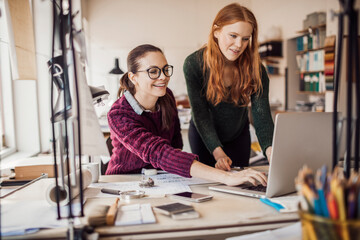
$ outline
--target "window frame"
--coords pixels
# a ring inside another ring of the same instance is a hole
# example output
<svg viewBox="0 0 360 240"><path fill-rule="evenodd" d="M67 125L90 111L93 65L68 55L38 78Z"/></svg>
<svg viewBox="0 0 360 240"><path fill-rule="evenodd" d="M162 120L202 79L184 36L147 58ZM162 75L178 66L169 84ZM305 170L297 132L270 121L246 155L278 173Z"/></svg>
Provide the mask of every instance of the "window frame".
<svg viewBox="0 0 360 240"><path fill-rule="evenodd" d="M0 18L1 24L5 30L0 36L0 68L3 68L0 72L0 91L1 95L0 100L0 114L1 122L0 122L2 131L1 132L1 139L2 137L0 148L0 160L16 152L16 144L14 111L13 98L13 86L11 68L10 50L9 29L6 12L7 4L6 0L0 0Z"/></svg>
<svg viewBox="0 0 360 240"><path fill-rule="evenodd" d="M1 95L0 104L2 109L1 114L2 133L2 137L4 141L0 149L0 159L2 159L17 151L16 150L15 131L15 126L13 106L13 100L12 81L11 77L7 82L0 73L0 89ZM2 56L0 58L5 58L9 59L10 57L8 51L1 51L0 54L5 54ZM8 47L8 43L4 42L5 41L0 41L0 48L7 47L5 46L1 46L2 44L6 44ZM7 71L3 69L2 73ZM9 68L8 72L10 72ZM6 101L6 105L4 104ZM10 65L10 59L9 62Z"/></svg>

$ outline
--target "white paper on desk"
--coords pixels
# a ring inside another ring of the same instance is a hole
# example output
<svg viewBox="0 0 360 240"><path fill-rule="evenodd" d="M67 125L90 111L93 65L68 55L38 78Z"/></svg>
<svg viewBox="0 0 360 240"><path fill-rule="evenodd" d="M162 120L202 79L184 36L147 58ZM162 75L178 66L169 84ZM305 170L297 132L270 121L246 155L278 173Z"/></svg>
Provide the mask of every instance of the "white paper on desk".
<svg viewBox="0 0 360 240"><path fill-rule="evenodd" d="M15 186L17 187L12 187L0 188L0 197L2 197L11 192L16 190L19 186Z"/></svg>
<svg viewBox="0 0 360 240"><path fill-rule="evenodd" d="M284 206L284 209L280 209L280 212L283 213L297 212L298 210L298 204L301 200L302 197L297 195L293 196L288 196L272 198L269 198L270 200L283 206Z"/></svg>
<svg viewBox="0 0 360 240"><path fill-rule="evenodd" d="M115 222L115 226L122 226L131 225L144 224L155 223L156 221L155 217L152 211L151 206L150 204L135 204L131 205L125 205L120 207L117 213L117 216Z"/></svg>
<svg viewBox="0 0 360 240"><path fill-rule="evenodd" d="M234 237L227 238L226 240L270 240L268 239L275 240L300 240L302 239L301 228L301 224L302 223L298 222L282 228L281 228L274 230L270 230L257 233L250 234Z"/></svg>
<svg viewBox="0 0 360 240"><path fill-rule="evenodd" d="M171 194L176 193L188 191L188 192L192 192L191 188L187 185L182 183L177 183L175 182L171 183L159 181L155 181L155 186L150 188L142 188L138 185L140 181L134 181L130 182L122 182L100 183L94 183L90 184L88 188L86 189L84 194L86 198L107 197L113 197L115 195L102 193L100 192L101 188L106 188L120 190L118 191L139 190L144 191L146 195L153 197L163 197L167 194Z"/></svg>
<svg viewBox="0 0 360 240"><path fill-rule="evenodd" d="M204 184L217 183L213 181L209 181L204 179L192 177L193 178L186 178L178 175L167 173L165 174L161 174L150 176L155 182L155 184L162 183L181 183L185 185L193 185Z"/></svg>
<svg viewBox="0 0 360 240"><path fill-rule="evenodd" d="M50 228L63 227L67 227L68 223L67 219L57 220L57 212L56 207L50 205L44 200L37 201L23 201L14 203L2 201L1 210L1 234L9 236L12 231L15 235L22 232L25 233L30 229ZM80 210L80 206L80 204L73 205L73 210L75 214ZM63 216L67 215L67 209L65 205L61 210Z"/></svg>

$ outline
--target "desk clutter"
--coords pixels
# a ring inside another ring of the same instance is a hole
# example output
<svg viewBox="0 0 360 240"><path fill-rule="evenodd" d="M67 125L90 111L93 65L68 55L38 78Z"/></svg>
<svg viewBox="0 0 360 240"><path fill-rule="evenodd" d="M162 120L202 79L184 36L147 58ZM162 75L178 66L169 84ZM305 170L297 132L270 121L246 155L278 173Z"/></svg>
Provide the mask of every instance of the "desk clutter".
<svg viewBox="0 0 360 240"><path fill-rule="evenodd" d="M119 204L120 199L116 198L114 203L110 206L106 205L99 205L90 210L87 218L88 220L88 224L93 227L106 225L109 226L121 226L143 224L156 223L156 220L151 208L151 204L137 204L123 205Z"/></svg>
<svg viewBox="0 0 360 240"><path fill-rule="evenodd" d="M87 216L88 224L93 227L102 226L106 225L109 226L124 226L146 224L157 223L153 210L161 214L166 215L176 220L192 219L201 217L200 215L193 206L181 203L169 203L157 206L152 207L150 203L136 204L131 204L123 205L120 200L120 206L119 203L119 198L116 198L115 202L111 206L105 205L99 205L92 208Z"/></svg>
<svg viewBox="0 0 360 240"><path fill-rule="evenodd" d="M294 221L298 220L297 214L290 214L286 216L269 211L265 214L259 212L257 208L260 204L258 199L252 200L244 197L224 195L223 199L221 193L214 193L214 200L203 203L192 203L188 201L200 202L211 199L208 194L208 185L214 183L202 179L192 178L187 178L159 171L157 175L151 175L139 174L119 176L102 176L98 182L90 182L92 177L88 176L89 186L84 190L85 204L85 218L74 218L74 226L78 227L84 224L95 227L97 233L103 237L118 233L122 234L129 230L133 234L143 234L142 231L156 232L161 231L169 231L184 226L189 226L189 232L196 234L199 227L215 224L221 228L234 222L242 224L248 229L252 223L268 221L272 224L274 217L288 221ZM20 236L38 232L42 229L50 228L60 234L64 233L62 229L66 229L68 225L67 219L57 220L56 207L47 203L45 198L46 190L55 180L47 178L35 183L2 202L2 218L7 220L2 221L1 236ZM121 199L119 192L129 191L131 190L140 190L146 192L144 197L137 199ZM161 206L175 203L176 211L168 214L156 210ZM72 206L75 215L80 211L80 203L76 198ZM150 177L155 186L152 187L141 187L140 182L149 181ZM103 188L115 190L115 194L100 192ZM61 206L62 215L66 215L68 206ZM180 195L181 199L171 196L180 192L188 192ZM242 201L252 206L243 208ZM216 211L219 206L226 206L220 212ZM170 238L177 235L176 230ZM238 200L240 204L232 204ZM265 220L260 218L265 215ZM256 231L260 230L257 225ZM264 225L264 230L268 227Z"/></svg>
<svg viewBox="0 0 360 240"><path fill-rule="evenodd" d="M131 190L126 190L122 187L120 187L125 185L112 186L112 188L103 188L103 183L96 184L91 185L93 186L101 187L101 194L116 195L120 196L120 198L116 198L114 203L111 206L107 205L101 205L95 206L90 210L87 218L88 220L88 224L95 227L104 225L113 226L111 225L120 226L155 223L157 223L150 204L138 204L124 205L124 203L128 203L133 199L137 199L145 197L145 191L137 189ZM169 216L173 219L178 220L198 218L201 215L196 211L193 206L181 203L169 203L153 207L156 212ZM147 189L162 185L164 181L168 184L173 185L172 180L180 177L170 174L165 174L165 176L159 178L153 177L157 179L156 183L151 177L145 178L143 174L139 183L135 182L129 186L134 187L147 188ZM211 200L213 196L189 192L189 191L180 193L179 197L184 200L199 202ZM201 180L191 179L193 180L185 180L193 183L204 182ZM175 193L183 188L176 188L170 193ZM167 192L166 196L174 197L177 194L170 194ZM119 200L122 200L122 204L118 207ZM147 192L151 194L151 190Z"/></svg>
<svg viewBox="0 0 360 240"><path fill-rule="evenodd" d="M299 212L302 226L303 239L359 239L360 235L360 180L359 173L352 172L349 179L345 179L343 171L336 167L333 172L329 173L325 165L315 173L305 165L299 172L295 181L299 194L303 196L304 201Z"/></svg>
<svg viewBox="0 0 360 240"><path fill-rule="evenodd" d="M149 224L157 222L153 209L156 204L151 204L145 199L138 202L139 198L163 198L169 194L187 191L191 191L189 185L195 185L211 183L205 180L194 178L188 179L173 174L163 173L152 176L153 171L148 171L137 177L137 181L111 182L92 182L92 173L87 169L83 169L83 174L85 205L88 205L87 199L101 198L105 200L99 204L93 205L90 204L85 217L90 226L125 226L143 224ZM47 178L43 179L36 179L31 181L36 181L29 186L20 190L28 194L35 188L39 190L37 196L33 196L31 200L27 199L22 199L18 202L7 201L7 195L2 199L1 218L7 221L2 221L1 232L1 237L19 235L23 235L36 232L44 228L58 228L65 227L69 224L66 219L58 220L56 216L56 194L54 182L55 178ZM191 207L190 211L183 211L176 214L172 214L168 216L171 219L185 219L196 218L201 215ZM66 191L61 194L60 209L63 216L67 215L67 205L69 202L69 195ZM77 197L78 193L76 193L71 196L75 202L71 206L78 216L80 212L80 205ZM80 225L82 220L75 218L75 225ZM167 198L168 203L174 203L174 200ZM104 201L112 201L104 205ZM75 173L78 180L78 172ZM133 194L138 192L142 195ZM20 194L18 190L15 194Z"/></svg>
<svg viewBox="0 0 360 240"><path fill-rule="evenodd" d="M110 206L106 205L103 205L97 206L97 208L90 212L89 216L88 217L88 221L89 225L93 226L110 225L108 226L114 225L115 218L117 213L118 205L120 199L116 198L114 203Z"/></svg>
<svg viewBox="0 0 360 240"><path fill-rule="evenodd" d="M156 219L154 215L150 204L138 204L122 205L118 206L120 198L116 198L114 203L110 206L104 205L95 206L92 210L89 211L88 224L95 227L104 225L113 226L111 225L120 226L143 224L156 223ZM152 207L157 212L169 216L173 219L178 220L198 218L201 215L195 210L193 206L177 202L175 203L169 203ZM125 193L132 192L101 188L102 193L122 196ZM127 203L133 198L123 198L120 199ZM153 184L155 182L150 178ZM203 194L194 194L198 196ZM138 191L137 189L132 191ZM185 192L191 194L191 192ZM142 196L136 198L141 198L144 194Z"/></svg>

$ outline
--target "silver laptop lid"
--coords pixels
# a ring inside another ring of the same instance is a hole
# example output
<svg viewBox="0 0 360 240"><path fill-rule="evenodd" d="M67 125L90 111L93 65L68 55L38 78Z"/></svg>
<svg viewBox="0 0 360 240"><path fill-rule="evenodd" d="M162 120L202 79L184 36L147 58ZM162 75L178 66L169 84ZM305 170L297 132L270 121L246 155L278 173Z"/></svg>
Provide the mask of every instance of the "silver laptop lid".
<svg viewBox="0 0 360 240"><path fill-rule="evenodd" d="M295 191L295 187L294 180L297 175L300 168L305 164L314 170L325 164L330 168L332 159L332 113L303 112L299 113L283 113L276 116L271 158L269 169L268 184L266 195L268 197L278 196L293 192Z"/></svg>

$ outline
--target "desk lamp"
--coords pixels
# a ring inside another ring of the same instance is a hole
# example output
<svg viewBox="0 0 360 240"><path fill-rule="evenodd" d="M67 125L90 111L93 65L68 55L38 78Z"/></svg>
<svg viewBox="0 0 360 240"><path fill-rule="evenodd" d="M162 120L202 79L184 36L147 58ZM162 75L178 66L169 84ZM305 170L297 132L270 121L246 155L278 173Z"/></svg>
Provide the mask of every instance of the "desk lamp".
<svg viewBox="0 0 360 240"><path fill-rule="evenodd" d="M96 104L104 104L103 101L107 99L109 95L109 92L106 90L100 87L89 86L90 88L94 106Z"/></svg>
<svg viewBox="0 0 360 240"><path fill-rule="evenodd" d="M117 99L117 92L119 88L120 82L119 80L121 75L125 73L124 72L119 66L119 58L115 58L115 63L114 68L113 68L109 71L109 75L107 78L108 86L110 93L110 101L108 102L109 108ZM109 110L108 108L107 112Z"/></svg>
<svg viewBox="0 0 360 240"><path fill-rule="evenodd" d="M54 118L50 120L56 122L57 122L63 119L65 109L66 109L67 113L67 116L71 117L71 99L69 87L69 81L63 70L63 57L64 56L60 55L49 60L47 63L53 77L53 82L57 88L58 97L57 98L54 108L54 113L55 111ZM64 106L64 101L65 103L65 108Z"/></svg>
<svg viewBox="0 0 360 240"><path fill-rule="evenodd" d="M74 226L74 218L84 216L83 205L84 201L83 190L84 185L81 164L83 154L92 155L101 155L101 152L107 152L106 145L98 123L94 109L93 104L101 102L110 93L100 88L92 87L91 90L87 84L84 69L85 62L81 61L81 56L85 56L80 52L86 49L82 45L75 49L74 44L74 36L77 32L72 21L76 14L72 15L72 0L53 0L53 20L52 49L52 56L48 64L51 70L52 83L51 86L51 111L52 139L54 158L55 184L56 183L55 193L57 208L58 219L68 219L68 226L67 239L85 239L84 235L92 232L88 229L84 228L78 228ZM66 212L60 211L60 196L65 190L68 190L68 202ZM78 190L81 208L81 213L75 212L72 205L73 201L73 190L76 195L74 190ZM58 94L56 104L53 103L54 86L55 84ZM60 168L58 172L57 158L60 158L59 165ZM55 52L59 54L55 57Z"/></svg>
<svg viewBox="0 0 360 240"><path fill-rule="evenodd" d="M54 119L51 119L52 121L57 122L63 120L64 114L64 109L66 109L68 118L72 116L72 102L70 94L69 85L69 81L63 71L63 56L61 55L51 59L47 62L50 72L52 69L53 82L57 88L58 96L54 108ZM93 104L103 104L103 101L107 99L109 95L108 91L100 87L89 86L93 100ZM65 107L64 106L64 101L66 102Z"/></svg>
<svg viewBox="0 0 360 240"><path fill-rule="evenodd" d="M119 59L117 58L115 58L115 65L113 69L108 73L113 74L120 75L125 73L120 69L119 64Z"/></svg>

